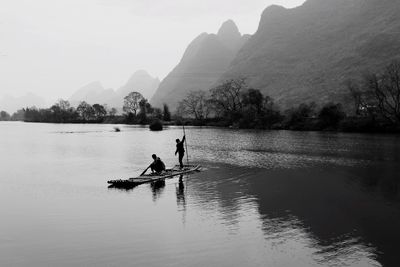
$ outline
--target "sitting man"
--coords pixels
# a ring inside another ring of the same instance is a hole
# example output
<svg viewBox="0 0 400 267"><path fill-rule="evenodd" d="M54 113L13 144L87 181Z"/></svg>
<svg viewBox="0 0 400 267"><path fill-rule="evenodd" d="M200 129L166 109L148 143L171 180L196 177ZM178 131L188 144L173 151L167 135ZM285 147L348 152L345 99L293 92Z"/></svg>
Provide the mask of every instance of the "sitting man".
<svg viewBox="0 0 400 267"><path fill-rule="evenodd" d="M163 162L160 158L155 155L157 154L153 154L152 157L154 161L153 162L150 167L151 167L152 173L161 173L161 172L166 170L165 164Z"/></svg>

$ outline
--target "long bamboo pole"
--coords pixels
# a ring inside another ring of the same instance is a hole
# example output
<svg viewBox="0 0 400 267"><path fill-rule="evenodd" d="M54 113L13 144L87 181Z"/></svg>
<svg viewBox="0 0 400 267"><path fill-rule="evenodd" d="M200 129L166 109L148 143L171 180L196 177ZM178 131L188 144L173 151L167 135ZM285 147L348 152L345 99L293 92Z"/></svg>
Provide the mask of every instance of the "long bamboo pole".
<svg viewBox="0 0 400 267"><path fill-rule="evenodd" d="M182 125L183 127L183 131L185 138L185 145L186 151L187 161L187 165L189 165L189 158L187 146L187 136L186 136L184 124Z"/></svg>

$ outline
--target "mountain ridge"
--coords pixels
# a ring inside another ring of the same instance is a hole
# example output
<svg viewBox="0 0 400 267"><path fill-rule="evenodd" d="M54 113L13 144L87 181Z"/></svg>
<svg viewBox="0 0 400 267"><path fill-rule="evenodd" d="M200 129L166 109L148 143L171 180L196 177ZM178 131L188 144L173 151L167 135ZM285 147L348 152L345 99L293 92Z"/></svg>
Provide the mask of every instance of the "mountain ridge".
<svg viewBox="0 0 400 267"><path fill-rule="evenodd" d="M301 6L289 9L276 6L268 7L262 14L258 30L242 48L238 53L225 74L220 78L219 82L230 78L245 77L251 87L258 88L264 93L272 97L284 108L312 101L321 104L332 101L348 104L351 100L343 82L348 78L358 77L363 71L379 69L398 56L400 52L400 35L398 30L400 26L400 19L395 16L400 9L400 3L395 3L385 0L339 0L335 1L321 0L308 0Z"/></svg>
<svg viewBox="0 0 400 267"><path fill-rule="evenodd" d="M161 107L163 103L167 103L173 111L176 108L178 103L189 91L209 89L227 69L230 63L243 44L248 39L248 35L241 35L236 25L231 19L222 24L217 34L200 33L187 47L180 61L170 73L162 80L158 89L150 102L153 106Z"/></svg>
<svg viewBox="0 0 400 267"><path fill-rule="evenodd" d="M116 90L104 88L102 84L98 81L92 82L87 84L79 89L73 93L69 99L72 105L77 106L81 101L85 101L91 104L106 104L110 107L114 107L121 111L123 104L123 98L131 92L135 91L140 93L147 99L151 98L155 91L158 87L160 80L151 76L147 71L143 70L138 70L131 75L124 85L120 87Z"/></svg>

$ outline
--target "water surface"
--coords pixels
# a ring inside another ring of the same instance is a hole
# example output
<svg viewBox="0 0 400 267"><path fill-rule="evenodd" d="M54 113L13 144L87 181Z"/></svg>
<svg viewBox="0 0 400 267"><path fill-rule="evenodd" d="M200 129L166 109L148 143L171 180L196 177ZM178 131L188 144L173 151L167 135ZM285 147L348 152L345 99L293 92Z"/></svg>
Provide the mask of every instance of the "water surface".
<svg viewBox="0 0 400 267"><path fill-rule="evenodd" d="M132 126L119 126L122 132L113 132L113 125L95 125L0 123L0 213L0 266L303 266L398 266L400 211L399 183L400 163L400 138L395 136L329 133L309 133L278 131L248 131L210 128L187 128L190 161L203 165L202 172L152 185L142 185L129 190L110 189L105 182L110 179L127 178L140 174L149 164L153 153L161 157L169 167L176 164L174 139L182 137L182 128L171 127L161 132L150 132L147 128Z"/></svg>

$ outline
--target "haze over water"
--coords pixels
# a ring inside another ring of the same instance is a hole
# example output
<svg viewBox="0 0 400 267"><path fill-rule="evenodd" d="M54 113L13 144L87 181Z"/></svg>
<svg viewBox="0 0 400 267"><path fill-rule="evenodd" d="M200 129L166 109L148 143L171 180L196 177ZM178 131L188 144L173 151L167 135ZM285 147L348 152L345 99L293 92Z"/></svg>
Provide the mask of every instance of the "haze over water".
<svg viewBox="0 0 400 267"><path fill-rule="evenodd" d="M133 126L120 126L121 132L113 132L113 125L89 125L9 123L1 122L0 127L1 168L0 174L0 266L344 266L397 266L400 234L400 199L399 195L400 151L399 137L388 135L375 135L273 131L253 131L205 128L187 128L190 161L203 165L202 172L183 177L183 183L177 177L157 185L142 185L130 190L109 189L106 180L132 177L140 174L151 161L151 154L156 153L169 166L176 164L174 139L182 137L182 128L172 127L160 132L151 132L145 128Z"/></svg>

